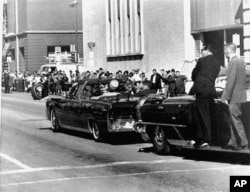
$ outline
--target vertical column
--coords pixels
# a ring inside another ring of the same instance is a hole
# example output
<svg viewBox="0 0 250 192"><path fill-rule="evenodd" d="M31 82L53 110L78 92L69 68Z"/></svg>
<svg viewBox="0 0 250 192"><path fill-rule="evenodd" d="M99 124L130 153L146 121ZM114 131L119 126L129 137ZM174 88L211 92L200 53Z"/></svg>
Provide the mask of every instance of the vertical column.
<svg viewBox="0 0 250 192"><path fill-rule="evenodd" d="M112 51L111 50L111 17L110 13L111 15L110 4L110 0L106 1L105 0L106 8L106 35L107 51L107 55L111 55Z"/></svg>
<svg viewBox="0 0 250 192"><path fill-rule="evenodd" d="M130 22L130 27L131 39L130 37L131 43L131 53L134 53L135 51L135 11L134 6L135 8L135 2L137 1L130 0L130 19L131 17Z"/></svg>
<svg viewBox="0 0 250 192"><path fill-rule="evenodd" d="M137 10L138 2L139 1L135 0L134 3L133 11L134 13L134 52L139 52L139 46L138 41L139 39L138 40L139 35L138 37L139 31L139 27L138 12Z"/></svg>
<svg viewBox="0 0 250 192"><path fill-rule="evenodd" d="M247 64L250 65L250 1L248 0L243 0L243 27L244 43L244 59Z"/></svg>
<svg viewBox="0 0 250 192"><path fill-rule="evenodd" d="M140 47L141 45L140 49L141 53L144 53L144 29L143 31L144 27L143 29L144 25L144 17L143 12L144 14L143 7L143 2L145 1L141 0L143 1L140 1Z"/></svg>
<svg viewBox="0 0 250 192"><path fill-rule="evenodd" d="M124 23L125 25L124 18L124 1L122 0L120 0L120 4L119 2L120 6L120 53L123 54L125 53L124 48L124 41L125 43L124 32L125 32L124 29Z"/></svg>
<svg viewBox="0 0 250 192"><path fill-rule="evenodd" d="M114 0L110 0L110 5L111 3L110 7L111 15L111 43L112 49L111 47L112 52L111 55L114 55L116 53L115 48L115 21L114 10L113 12L114 8Z"/></svg>
<svg viewBox="0 0 250 192"><path fill-rule="evenodd" d="M15 31L16 35L16 61L17 69L15 69L19 72L20 71L19 60L19 43L18 34L19 32L18 27L19 29L18 23L19 25L18 16L18 0L15 0L15 21L16 27L15 29L16 33Z"/></svg>
<svg viewBox="0 0 250 192"><path fill-rule="evenodd" d="M125 0L124 3L124 7L125 7L124 11L125 25L125 53L127 54L131 52L131 27L130 23L131 19L130 10L130 0Z"/></svg>
<svg viewBox="0 0 250 192"><path fill-rule="evenodd" d="M117 56L120 52L119 48L120 44L120 40L119 35L120 37L119 21L118 16L119 12L118 5L119 7L118 2L118 0L114 0L113 4L114 8L113 10L114 16L113 15L114 21L114 33L115 31L114 35L115 33L114 39L115 37L115 53Z"/></svg>
<svg viewBox="0 0 250 192"><path fill-rule="evenodd" d="M195 57L195 41L193 37L190 33L191 29L191 4L190 0L187 0L183 1L183 12L184 30L184 54L185 60L193 60Z"/></svg>

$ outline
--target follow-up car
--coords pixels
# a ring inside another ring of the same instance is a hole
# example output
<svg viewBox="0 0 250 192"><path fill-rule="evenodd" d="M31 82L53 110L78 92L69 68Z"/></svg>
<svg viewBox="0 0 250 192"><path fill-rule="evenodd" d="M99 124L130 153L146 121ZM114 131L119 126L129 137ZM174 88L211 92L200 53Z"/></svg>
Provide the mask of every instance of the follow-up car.
<svg viewBox="0 0 250 192"><path fill-rule="evenodd" d="M152 142L155 150L159 154L166 154L170 153L171 149L176 146L184 148L193 148L194 141L196 137L195 122L194 117L196 114L196 100L194 96L185 95L183 96L171 97L167 98L159 96L151 99L154 102L146 102L138 108L138 121L135 130L141 134L145 141ZM228 106L220 101L220 95L222 94L223 88L216 86L218 98L214 100L211 107L212 137L211 146L208 150L222 150L221 147L227 144L230 138L230 116ZM246 90L248 97L248 102L243 104L243 114L241 117L245 126L245 130L250 142L250 121L249 117L250 107L250 90ZM250 68L247 71L246 83L250 89ZM250 149L244 152L250 153Z"/></svg>

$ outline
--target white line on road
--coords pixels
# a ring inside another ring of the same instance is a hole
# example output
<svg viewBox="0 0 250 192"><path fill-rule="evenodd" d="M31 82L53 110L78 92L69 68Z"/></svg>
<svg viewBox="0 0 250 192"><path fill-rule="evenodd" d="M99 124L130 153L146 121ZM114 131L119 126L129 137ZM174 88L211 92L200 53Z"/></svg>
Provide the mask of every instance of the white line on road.
<svg viewBox="0 0 250 192"><path fill-rule="evenodd" d="M208 171L214 171L218 170L233 169L241 167L239 166L226 166L228 167L209 168L196 169L178 170L167 170L148 172L143 172L126 174L112 175L107 175L109 176L103 175L105 176L100 175L96 176L91 176L73 177L69 177L57 179L47 180L32 181L28 182L12 183L1 185L0 186L1 187L7 187L25 185L29 185L43 183L66 181L74 180L93 179L112 178L124 177L135 176L139 176L153 174L175 173L191 172Z"/></svg>
<svg viewBox="0 0 250 192"><path fill-rule="evenodd" d="M184 160L180 158L176 159L165 160L147 161L126 161L109 163L92 165L80 166L67 166L49 167L31 168L28 169L18 170L4 171L0 172L0 175L4 175L22 173L34 172L47 171L62 170L81 169L102 168L114 166L124 165L143 164L153 164L168 163L183 162Z"/></svg>
<svg viewBox="0 0 250 192"><path fill-rule="evenodd" d="M32 169L32 168L15 159L5 154L1 153L0 152L0 157L1 157L13 163L22 168L26 170L26 171Z"/></svg>

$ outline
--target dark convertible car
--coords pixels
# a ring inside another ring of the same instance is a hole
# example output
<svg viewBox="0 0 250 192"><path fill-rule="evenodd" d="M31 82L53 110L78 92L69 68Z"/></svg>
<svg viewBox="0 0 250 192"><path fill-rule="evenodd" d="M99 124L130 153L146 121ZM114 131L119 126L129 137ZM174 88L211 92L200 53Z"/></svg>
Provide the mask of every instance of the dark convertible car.
<svg viewBox="0 0 250 192"><path fill-rule="evenodd" d="M46 111L47 119L51 121L52 130L56 132L63 128L92 133L93 137L96 141L100 141L105 137L107 133L118 132L125 132L134 131L134 128L138 119L138 108L145 103L150 94L132 94L132 92L129 80L125 78L120 79L94 79L82 80L76 85L72 87L68 97L65 98L61 97L49 97L46 102Z"/></svg>
<svg viewBox="0 0 250 192"><path fill-rule="evenodd" d="M165 98L159 96L151 99L153 102L146 102L138 108L138 113L139 115L136 130L138 132L143 136L144 140L152 142L155 150L159 154L168 154L174 146L190 148L193 148L196 133L194 116L196 115L196 106L195 97L187 95L181 96ZM222 150L220 146L226 145L230 138L230 116L228 106L225 104L220 102L220 97L224 88L216 87L218 98L214 100L211 107L212 135L212 140L211 142L212 146L209 150ZM250 69L247 69L246 81L248 97L248 102L243 104L243 113L242 118L245 128L246 133L250 143L250 121L249 117L250 107L250 99L249 95L250 89ZM250 153L250 150L246 150L247 153Z"/></svg>

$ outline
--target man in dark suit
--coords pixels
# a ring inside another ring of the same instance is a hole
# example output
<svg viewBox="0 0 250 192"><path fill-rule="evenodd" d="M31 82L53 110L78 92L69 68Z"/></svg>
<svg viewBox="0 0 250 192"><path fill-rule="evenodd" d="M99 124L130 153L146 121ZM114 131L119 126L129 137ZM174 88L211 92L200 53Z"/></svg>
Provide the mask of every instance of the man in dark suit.
<svg viewBox="0 0 250 192"><path fill-rule="evenodd" d="M245 82L246 78L246 68L244 63L241 59L237 57L236 52L236 45L232 43L225 45L224 50L225 54L229 59L227 74L227 81L226 86L222 95L222 102L229 104L229 109L231 116L231 123L230 127L231 131L231 137L228 144L222 148L229 149L237 150L244 149L248 149L248 142L244 126L241 119L242 113L242 103L246 102L246 86ZM238 136L240 140L237 142L236 136Z"/></svg>
<svg viewBox="0 0 250 192"><path fill-rule="evenodd" d="M9 72L5 71L4 74L4 79L5 93L10 93L10 87L9 83L10 81L10 77Z"/></svg>
<svg viewBox="0 0 250 192"><path fill-rule="evenodd" d="M151 80L150 78L151 84L151 89L153 89L157 90L162 88L161 83L162 76L158 73L157 73L156 69L153 69L153 74L151 76Z"/></svg>
<svg viewBox="0 0 250 192"><path fill-rule="evenodd" d="M212 100L216 97L215 84L215 80L217 77L220 70L220 64L218 60L214 57L212 51L212 47L210 45L203 47L202 53L202 57L198 60L197 64L192 73L192 80L194 81L194 85L191 89L192 94L196 95L196 105L194 117L196 128L197 133L196 138L196 142L194 146L195 148L199 148L208 147L211 140L211 115L210 108Z"/></svg>

